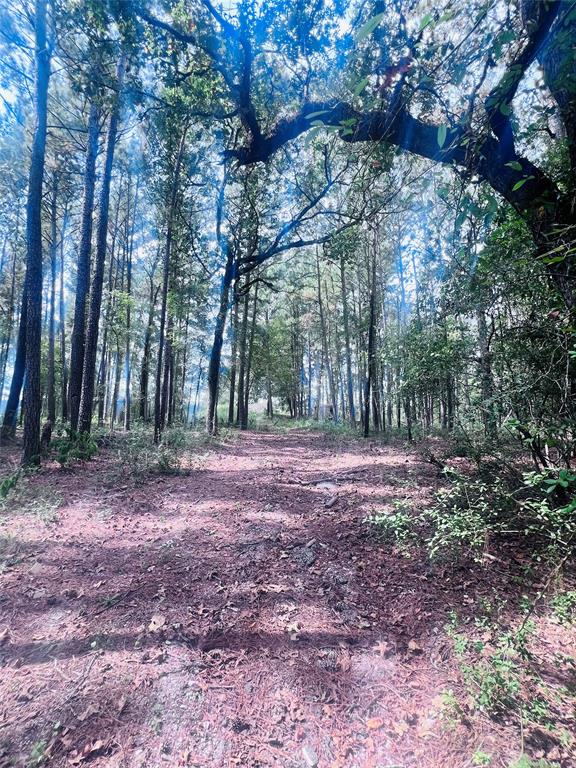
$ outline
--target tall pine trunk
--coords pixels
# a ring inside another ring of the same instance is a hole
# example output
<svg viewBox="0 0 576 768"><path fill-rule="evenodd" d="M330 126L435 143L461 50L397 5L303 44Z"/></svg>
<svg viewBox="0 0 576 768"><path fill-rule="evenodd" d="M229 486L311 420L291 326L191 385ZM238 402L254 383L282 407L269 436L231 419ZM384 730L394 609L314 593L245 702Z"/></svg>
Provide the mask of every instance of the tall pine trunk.
<svg viewBox="0 0 576 768"><path fill-rule="evenodd" d="M237 410L236 423L241 429L245 429L244 409L245 401L245 378L246 356L247 336L249 301L249 290L245 289L239 347L239 365Z"/></svg>
<svg viewBox="0 0 576 768"><path fill-rule="evenodd" d="M118 89L110 117L106 145L106 152L99 205L94 274L92 284L84 357L79 419L79 428L81 432L89 432L91 427L95 382L95 373L100 315L101 310L109 212L110 190L114 156L120 114L121 98L125 68L125 58L122 53L118 63L116 77Z"/></svg>
<svg viewBox="0 0 576 768"><path fill-rule="evenodd" d="M42 297L42 197L47 127L47 107L50 72L50 56L47 40L47 0L35 0L35 102L36 124L34 132L28 188L27 211L27 234L26 278L27 290L24 403L25 417L23 444L23 464L40 463L41 377L41 319Z"/></svg>
<svg viewBox="0 0 576 768"><path fill-rule="evenodd" d="M259 282L255 286L253 308L249 341L247 353L245 379L244 404L242 429L247 429L248 423L249 396L250 392L250 380L253 352L257 315L258 293Z"/></svg>
<svg viewBox="0 0 576 768"><path fill-rule="evenodd" d="M70 424L73 431L77 431L81 395L85 345L86 319L86 309L89 291L94 199L96 175L96 160L98 149L100 126L99 128L100 113L95 99L90 106L88 124L87 147L84 174L84 186L80 244L78 256L74 314L71 342L70 365L69 402Z"/></svg>
<svg viewBox="0 0 576 768"><path fill-rule="evenodd" d="M52 194L50 218L50 286L49 309L48 340L47 379L47 418L53 426L56 420L56 393L55 370L56 296L57 250L57 214L58 180L57 172L53 171Z"/></svg>
<svg viewBox="0 0 576 768"><path fill-rule="evenodd" d="M236 268L233 247L227 243L226 250L226 262L225 269L221 284L219 309L216 319L213 343L208 365L207 379L208 393L208 402L206 418L206 429L209 434L217 434L217 405L220 365L224 331L228 310L230 288L235 276Z"/></svg>
<svg viewBox="0 0 576 768"><path fill-rule="evenodd" d="M234 414L235 396L237 372L237 348L238 314L239 302L235 300L234 305L234 309L231 332L232 336L231 343L231 358L230 375L229 396L228 419L228 425L231 426L234 422Z"/></svg>
<svg viewBox="0 0 576 768"><path fill-rule="evenodd" d="M185 124L182 130L174 167L169 204L167 215L166 242L164 251L161 307L158 356L157 361L155 389L154 412L154 442L159 443L164 426L166 411L167 385L168 385L167 370L165 362L168 358L166 335L167 308L171 263L171 254L174 220L178 197L178 190L180 173L184 151L188 124Z"/></svg>
<svg viewBox="0 0 576 768"><path fill-rule="evenodd" d="M66 353L65 301L64 273L65 271L65 255L64 246L67 222L68 212L66 203L63 214L60 238L60 259L59 282L59 322L60 344L61 374L61 413L63 422L68 421L68 373Z"/></svg>

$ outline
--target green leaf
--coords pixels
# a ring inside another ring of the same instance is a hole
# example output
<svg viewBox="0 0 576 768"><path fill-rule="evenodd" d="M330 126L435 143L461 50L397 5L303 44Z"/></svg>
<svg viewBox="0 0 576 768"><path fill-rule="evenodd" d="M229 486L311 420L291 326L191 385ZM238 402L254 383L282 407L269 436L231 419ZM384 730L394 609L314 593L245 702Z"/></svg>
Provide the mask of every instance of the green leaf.
<svg viewBox="0 0 576 768"><path fill-rule="evenodd" d="M382 21L385 15L384 11L372 17L363 25L360 28L357 32L355 38L356 42L360 42L372 34Z"/></svg>
<svg viewBox="0 0 576 768"><path fill-rule="evenodd" d="M517 161L512 161L505 164L506 166L511 168L517 171L522 171L522 165Z"/></svg>
<svg viewBox="0 0 576 768"><path fill-rule="evenodd" d="M313 119L326 114L329 114L330 110L320 110L322 111L318 111L310 113L305 116L309 119Z"/></svg>
<svg viewBox="0 0 576 768"><path fill-rule="evenodd" d="M512 188L512 191L516 191L522 187L527 181L534 178L534 176L530 175L516 182Z"/></svg>
<svg viewBox="0 0 576 768"><path fill-rule="evenodd" d="M511 105L505 102L502 102L499 107L499 110L503 115L508 116L511 114Z"/></svg>
<svg viewBox="0 0 576 768"><path fill-rule="evenodd" d="M357 83L353 90L353 94L358 97L364 90L369 82L368 77L364 77L359 83Z"/></svg>
<svg viewBox="0 0 576 768"><path fill-rule="evenodd" d="M318 135L320 131L322 128L322 126L314 126L308 133L306 137L305 144L307 146L309 146L314 140Z"/></svg>
<svg viewBox="0 0 576 768"><path fill-rule="evenodd" d="M440 148L444 146L446 140L447 134L447 125L440 125L438 128L437 137L437 141Z"/></svg>
<svg viewBox="0 0 576 768"><path fill-rule="evenodd" d="M433 20L433 14L429 13L425 15L421 21L418 32L421 32L431 24Z"/></svg>

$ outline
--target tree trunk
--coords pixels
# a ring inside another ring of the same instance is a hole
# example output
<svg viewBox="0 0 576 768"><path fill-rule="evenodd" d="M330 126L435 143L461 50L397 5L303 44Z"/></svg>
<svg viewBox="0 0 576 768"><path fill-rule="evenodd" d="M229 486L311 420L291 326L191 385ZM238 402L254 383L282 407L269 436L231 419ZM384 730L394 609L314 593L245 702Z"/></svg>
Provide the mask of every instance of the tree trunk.
<svg viewBox="0 0 576 768"><path fill-rule="evenodd" d="M154 443L159 443L163 429L166 410L167 378L163 360L167 357L165 329L166 325L168 293L169 288L174 217L177 203L179 180L188 126L187 122L182 130L174 167L169 205L167 215L166 244L164 249L162 290L158 353L156 373L154 409Z"/></svg>
<svg viewBox="0 0 576 768"><path fill-rule="evenodd" d="M343 256L340 257L340 268L341 288L343 320L346 361L346 381L350 420L351 424L355 426L356 420L354 400L354 386L352 374L352 360L350 339L348 301L345 279L345 268Z"/></svg>
<svg viewBox="0 0 576 768"><path fill-rule="evenodd" d="M235 278L236 267L233 249L230 243L226 245L226 263L221 285L219 310L216 319L213 343L208 366L207 380L208 392L208 402L206 418L206 429L209 434L216 434L217 428L216 408L217 404L220 364L224 330L228 311L230 286Z"/></svg>
<svg viewBox="0 0 576 768"><path fill-rule="evenodd" d="M70 425L73 431L77 431L81 397L85 342L86 320L86 309L89 291L92 229L96 172L96 161L99 139L99 109L95 100L90 105L88 124L87 149L84 173L84 187L80 245L78 256L73 328L71 340L69 396Z"/></svg>
<svg viewBox="0 0 576 768"><path fill-rule="evenodd" d="M65 265L64 246L68 214L67 205L66 205L63 213L60 240L60 260L59 283L59 320L60 342L61 374L61 413L63 422L68 421L68 372L66 354L66 334L65 311L64 278Z"/></svg>
<svg viewBox="0 0 576 768"><path fill-rule="evenodd" d="M49 314L48 339L47 380L47 418L53 426L56 420L56 394L55 371L55 338L56 284L57 262L57 213L58 179L57 172L54 170L52 182L52 195L50 215L50 283Z"/></svg>
<svg viewBox="0 0 576 768"><path fill-rule="evenodd" d="M235 397L237 370L237 349L238 313L239 303L236 299L234 302L234 309L231 332L232 336L231 343L231 359L230 376L229 397L228 418L227 422L230 427L234 422L234 415Z"/></svg>
<svg viewBox="0 0 576 768"><path fill-rule="evenodd" d="M142 364L140 378L140 393L139 414L140 418L143 422L147 422L150 416L149 411L148 394L152 338L154 322L154 311L160 286L154 287L153 276L150 277L150 287L149 310L143 345L143 351Z"/></svg>
<svg viewBox="0 0 576 768"><path fill-rule="evenodd" d="M99 205L99 214L97 232L94 277L93 277L85 348L79 420L80 432L89 432L91 427L94 393L95 373L99 325L101 309L109 211L110 189L115 147L120 115L121 97L125 68L125 58L122 53L118 63L116 76L117 84L117 93L110 117L106 146L106 153Z"/></svg>
<svg viewBox="0 0 576 768"><path fill-rule="evenodd" d="M26 282L24 288L21 307L16 352L10 388L3 419L1 436L2 440L10 440L14 438L16 432L18 408L25 374L26 340L27 289Z"/></svg>
<svg viewBox="0 0 576 768"><path fill-rule="evenodd" d="M247 429L248 423L249 396L250 390L250 379L253 351L257 315L258 291L259 283L257 282L255 286L253 308L253 312L251 322L251 326L249 342L247 354L246 369L245 377L246 381L245 386L244 400L243 421L241 425L241 429Z"/></svg>
<svg viewBox="0 0 576 768"><path fill-rule="evenodd" d="M126 319L126 337L124 369L125 377L125 389L124 430L129 431L131 427L131 304L132 282L132 266L135 228L136 224L136 217L139 187L137 183L134 198L134 207L132 215L132 223L130 231L130 241L127 258L126 292L127 296Z"/></svg>
<svg viewBox="0 0 576 768"><path fill-rule="evenodd" d="M478 364L479 368L482 402L482 419L486 437L493 442L497 439L497 419L494 399L495 389L492 371L490 347L485 313L483 309L477 307L476 314L478 333L479 352L480 352Z"/></svg>
<svg viewBox="0 0 576 768"><path fill-rule="evenodd" d="M0 404L3 399L6 379L6 373L7 365L10 353L14 321L16 289L16 274L17 250L15 246L12 263L11 286L8 310L7 327L3 341L2 364L0 379Z"/></svg>
<svg viewBox="0 0 576 768"><path fill-rule="evenodd" d="M317 291L318 307L322 339L323 350L327 376L332 411L334 420L338 421L337 406L337 398L329 354L328 339L321 291L320 272L320 261L317 251L316 256L317 278Z"/></svg>
<svg viewBox="0 0 576 768"><path fill-rule="evenodd" d="M246 357L249 298L249 291L246 290L244 296L239 351L238 349L239 359L238 390L237 401L237 412L236 423L241 429L245 429L244 409L245 401L245 379Z"/></svg>
<svg viewBox="0 0 576 768"><path fill-rule="evenodd" d="M42 295L42 197L47 127L47 106L50 71L50 54L47 41L47 0L35 0L35 59L36 63L35 86L35 102L36 124L34 132L28 188L27 211L27 238L26 279L27 289L25 378L24 397L25 420L23 442L23 464L40 463L41 371L41 317Z"/></svg>

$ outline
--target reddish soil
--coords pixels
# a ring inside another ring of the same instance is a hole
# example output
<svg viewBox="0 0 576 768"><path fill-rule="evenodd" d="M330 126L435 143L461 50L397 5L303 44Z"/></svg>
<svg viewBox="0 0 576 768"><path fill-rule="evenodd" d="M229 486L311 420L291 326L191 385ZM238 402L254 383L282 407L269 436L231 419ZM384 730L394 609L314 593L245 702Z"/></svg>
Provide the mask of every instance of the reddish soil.
<svg viewBox="0 0 576 768"><path fill-rule="evenodd" d="M31 491L49 503L49 492L62 500L56 512L43 517L23 509L4 514L0 558L0 766L105 766L281 766L285 768L472 766L476 750L492 755L491 765L508 766L521 752L517 717L447 716L441 693L449 689L466 698L451 641L444 629L452 610L462 617L473 615L479 602L505 590L512 624L523 589L519 559L498 557L475 571L469 564L433 566L422 551L403 552L381 542L363 519L371 512L389 508L393 499L406 499L419 510L439 484L437 469L407 446L334 441L320 434L247 434L211 449L185 475L133 477L121 471L114 448L105 448L92 462L66 470L49 464L29 481ZM574 641L574 633L539 618L547 634L539 671L555 685L569 686L563 670L546 669L555 649ZM526 752L566 768L576 765L567 749L526 727L523 734Z"/></svg>

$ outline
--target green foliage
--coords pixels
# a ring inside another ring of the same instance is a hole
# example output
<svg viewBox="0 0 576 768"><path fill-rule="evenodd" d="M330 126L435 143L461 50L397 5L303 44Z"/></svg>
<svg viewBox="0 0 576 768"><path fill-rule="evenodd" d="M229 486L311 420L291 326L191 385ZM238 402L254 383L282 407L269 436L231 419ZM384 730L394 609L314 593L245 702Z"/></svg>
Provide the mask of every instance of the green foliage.
<svg viewBox="0 0 576 768"><path fill-rule="evenodd" d="M508 768L559 768L559 763L553 763L545 759L538 759L534 760L523 754L519 759L508 765Z"/></svg>
<svg viewBox="0 0 576 768"><path fill-rule="evenodd" d="M429 555L434 559L452 557L461 553L480 562L492 536L504 537L512 535L530 537L547 558L552 560L565 558L573 551L576 544L576 497L561 505L551 498L556 488L571 489L572 473L561 471L561 473L525 473L523 487L512 490L497 475L491 480L467 478L455 473L450 473L450 485L437 493L435 502L425 513L425 519L431 524L432 532L428 542Z"/></svg>
<svg viewBox="0 0 576 768"><path fill-rule="evenodd" d="M26 761L26 768L38 768L44 764L46 760L46 751L48 744L46 740L42 739L33 744L29 755Z"/></svg>
<svg viewBox="0 0 576 768"><path fill-rule="evenodd" d="M382 512L370 515L364 521L376 527L378 534L385 541L393 543L401 548L405 548L415 538L414 527L414 519L411 513L411 507L408 502L400 500L396 500L393 505L395 509L391 512Z"/></svg>
<svg viewBox="0 0 576 768"><path fill-rule="evenodd" d="M426 511L425 516L432 526L432 534L428 542L429 555L434 559L451 557L463 553L472 557L476 560L482 560L482 551L487 548L490 534L499 529L504 514L508 514L513 503L507 490L499 478L490 483L483 480L473 480L452 472L450 479L452 484L438 492L435 503Z"/></svg>
<svg viewBox="0 0 576 768"><path fill-rule="evenodd" d="M0 482L0 499L3 499L7 497L11 490L15 488L21 475L21 470L19 469L11 475Z"/></svg>
<svg viewBox="0 0 576 768"><path fill-rule="evenodd" d="M72 430L67 430L66 436L58 437L52 441L52 446L56 453L56 459L62 467L68 466L75 461L88 461L94 457L98 452L98 447L96 442L90 433L73 433Z"/></svg>
<svg viewBox="0 0 576 768"><path fill-rule="evenodd" d="M552 599L551 604L554 615L558 621L563 624L570 624L576 622L576 590L558 592Z"/></svg>

